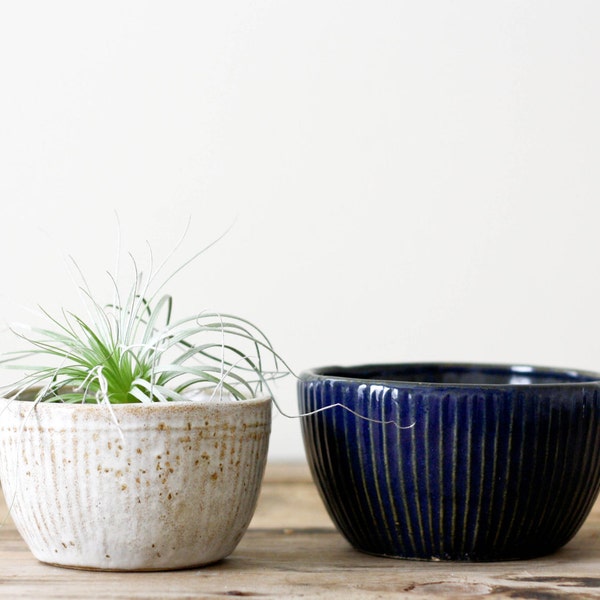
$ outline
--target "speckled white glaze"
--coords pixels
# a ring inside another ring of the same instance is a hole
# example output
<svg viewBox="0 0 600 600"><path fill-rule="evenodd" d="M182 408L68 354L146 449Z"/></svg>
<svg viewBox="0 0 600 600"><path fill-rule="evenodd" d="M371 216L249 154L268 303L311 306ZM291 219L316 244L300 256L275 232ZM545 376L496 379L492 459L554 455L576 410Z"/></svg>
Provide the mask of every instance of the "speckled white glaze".
<svg viewBox="0 0 600 600"><path fill-rule="evenodd" d="M271 422L271 401L267 398L239 402L113 405L118 428L106 405L38 404L33 411L31 402L0 399L0 481L15 524L34 555L41 561L67 567L108 570L159 570L184 568L212 563L229 555L243 536L254 512L265 466Z"/></svg>

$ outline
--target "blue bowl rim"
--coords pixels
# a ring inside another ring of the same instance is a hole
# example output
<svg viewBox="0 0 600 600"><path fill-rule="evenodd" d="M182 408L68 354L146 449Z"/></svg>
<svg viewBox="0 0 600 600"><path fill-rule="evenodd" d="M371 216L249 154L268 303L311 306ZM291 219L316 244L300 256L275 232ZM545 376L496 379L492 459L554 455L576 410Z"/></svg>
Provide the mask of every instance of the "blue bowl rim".
<svg viewBox="0 0 600 600"><path fill-rule="evenodd" d="M299 374L299 381L304 382L317 380L322 381L354 382L359 384L415 387L434 388L462 388L466 389L479 388L491 389L544 388L580 386L600 386L600 373L581 369L538 366L520 363L448 362L444 361L438 362L369 363L347 366L335 365L306 369ZM562 376L566 378L573 377L572 381L521 383L488 383L440 382L405 380L395 379L358 377L351 375L352 371L371 369L390 370L396 368L424 368L467 369L485 371L494 371L508 375L526 375L535 374L551 376Z"/></svg>

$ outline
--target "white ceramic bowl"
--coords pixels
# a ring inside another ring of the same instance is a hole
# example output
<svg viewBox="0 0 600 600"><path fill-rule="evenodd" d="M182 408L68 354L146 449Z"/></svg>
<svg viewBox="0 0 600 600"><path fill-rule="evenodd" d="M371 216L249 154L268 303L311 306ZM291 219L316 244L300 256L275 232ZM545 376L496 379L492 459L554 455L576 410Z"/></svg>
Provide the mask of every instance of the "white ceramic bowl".
<svg viewBox="0 0 600 600"><path fill-rule="evenodd" d="M271 421L271 402L269 397L239 402L126 404L112 406L113 415L105 405L41 403L33 409L32 401L0 399L0 478L12 518L31 551L41 561L67 567L108 570L161 570L200 566L220 560L230 554L244 535L255 509L266 461Z"/></svg>

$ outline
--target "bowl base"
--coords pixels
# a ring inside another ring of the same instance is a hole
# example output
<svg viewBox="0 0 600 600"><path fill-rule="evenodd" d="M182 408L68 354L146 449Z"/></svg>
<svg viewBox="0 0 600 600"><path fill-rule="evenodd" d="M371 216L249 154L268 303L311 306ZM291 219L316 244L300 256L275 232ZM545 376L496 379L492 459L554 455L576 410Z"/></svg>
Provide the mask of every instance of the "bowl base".
<svg viewBox="0 0 600 600"><path fill-rule="evenodd" d="M559 548L547 550L527 552L513 555L496 556L484 555L480 553L472 553L454 554L446 553L438 555L426 556L413 556L389 554L366 550L355 546L351 546L356 550L362 553L378 557L399 560L422 562L445 562L468 563L512 562L540 558L557 552Z"/></svg>
<svg viewBox="0 0 600 600"><path fill-rule="evenodd" d="M226 558L219 559L180 566L138 567L131 568L99 567L82 565L66 564L39 560L42 564L46 564L50 566L79 571L100 572L112 572L116 573L139 572L156 572L179 571L203 568L217 564L225 560Z"/></svg>

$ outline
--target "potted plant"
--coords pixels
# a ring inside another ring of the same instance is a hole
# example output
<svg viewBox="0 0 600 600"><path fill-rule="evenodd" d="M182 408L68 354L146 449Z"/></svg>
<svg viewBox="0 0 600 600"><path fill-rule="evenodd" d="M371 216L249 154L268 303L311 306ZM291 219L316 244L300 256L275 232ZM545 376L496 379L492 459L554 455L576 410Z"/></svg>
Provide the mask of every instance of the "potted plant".
<svg viewBox="0 0 600 600"><path fill-rule="evenodd" d="M184 568L212 563L229 555L242 537L253 515L265 466L271 421L271 396L267 381L285 374L268 339L247 320L231 315L205 311L176 321L172 314L172 298L162 292L166 282L201 253L197 253L157 285L157 277L166 263L145 277L132 261L132 281L123 295L117 276L113 277L114 301L101 306L82 277L81 288L88 314L85 318L64 310L59 319L44 312L51 325L17 333L29 346L4 357L4 366L27 369L21 379L7 390L0 402L0 478L13 520L35 557L44 562L67 567L107 570L158 570Z"/></svg>

